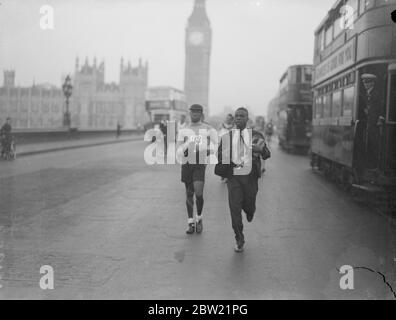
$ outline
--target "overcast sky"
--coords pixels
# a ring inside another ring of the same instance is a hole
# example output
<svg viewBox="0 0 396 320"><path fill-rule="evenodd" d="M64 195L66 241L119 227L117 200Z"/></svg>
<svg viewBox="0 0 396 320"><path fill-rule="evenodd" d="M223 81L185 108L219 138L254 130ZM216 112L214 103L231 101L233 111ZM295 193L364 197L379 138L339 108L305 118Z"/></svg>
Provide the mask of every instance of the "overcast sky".
<svg viewBox="0 0 396 320"><path fill-rule="evenodd" d="M184 38L187 19L192 12L194 0L2 0L0 7L0 69L16 69L16 85L30 86L35 78L36 83L48 82L60 86L61 75L74 72L75 56L80 56L80 65L87 55L91 63L95 54L99 62L104 57L106 82L114 81L118 82L120 57L129 58L135 66L139 57L149 61L149 86L168 85L184 89ZM222 111L224 106L248 105L255 114L264 114L269 100L276 94L279 78L290 64L312 64L313 56L314 30L336 0L207 0L207 10L212 26L213 34L210 83L210 99L211 115ZM42 5L51 5L54 9L54 30L41 30L39 23L41 16L39 10Z"/></svg>

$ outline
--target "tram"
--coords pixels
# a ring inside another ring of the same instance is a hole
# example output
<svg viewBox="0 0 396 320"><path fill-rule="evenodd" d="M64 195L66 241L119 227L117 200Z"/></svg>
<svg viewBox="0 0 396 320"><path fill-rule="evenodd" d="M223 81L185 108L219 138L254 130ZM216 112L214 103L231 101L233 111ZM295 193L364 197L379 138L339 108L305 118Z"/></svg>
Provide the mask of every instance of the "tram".
<svg viewBox="0 0 396 320"><path fill-rule="evenodd" d="M336 2L318 27L315 32L313 87L314 98L312 130L311 162L312 166L322 171L328 176L346 185L370 191L381 189L392 191L396 185L396 25L391 19L391 12L396 10L396 0L341 0ZM343 16L346 5L352 13L347 17Z"/></svg>

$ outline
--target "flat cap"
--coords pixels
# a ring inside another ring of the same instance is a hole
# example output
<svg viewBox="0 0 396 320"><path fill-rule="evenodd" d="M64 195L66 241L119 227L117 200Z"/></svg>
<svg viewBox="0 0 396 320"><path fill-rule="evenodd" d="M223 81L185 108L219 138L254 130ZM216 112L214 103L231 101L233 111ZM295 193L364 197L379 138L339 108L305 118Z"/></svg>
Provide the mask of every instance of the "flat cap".
<svg viewBox="0 0 396 320"><path fill-rule="evenodd" d="M197 104L194 104L190 106L189 110L192 111L198 111L203 112L203 107L201 105Z"/></svg>
<svg viewBox="0 0 396 320"><path fill-rule="evenodd" d="M373 74L365 73L366 74L362 74L361 79L364 80L376 80L377 78L378 77Z"/></svg>

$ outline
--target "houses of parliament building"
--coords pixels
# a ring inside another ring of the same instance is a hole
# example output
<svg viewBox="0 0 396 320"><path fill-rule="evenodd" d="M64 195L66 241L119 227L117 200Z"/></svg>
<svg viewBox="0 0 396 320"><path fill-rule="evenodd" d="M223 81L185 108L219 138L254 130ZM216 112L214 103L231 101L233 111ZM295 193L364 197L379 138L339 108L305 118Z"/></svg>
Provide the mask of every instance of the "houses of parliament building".
<svg viewBox="0 0 396 320"><path fill-rule="evenodd" d="M140 128L151 119L145 105L145 96L148 84L148 62L143 64L141 58L135 67L121 59L120 64L119 83L105 83L105 65L104 60L97 64L96 57L90 65L87 57L82 65L76 57L74 74L72 75L73 87L69 108L71 127L80 130L114 130L118 123L125 129L133 129ZM63 127L63 121L66 110L65 98L61 87L48 84L33 85L29 87L20 87L15 85L15 70L6 70L4 74L4 82L0 90L0 125L8 117L12 117L12 127L18 129L58 129ZM206 0L194 0L193 10L188 19L185 35L185 70L184 89L187 105L198 103L203 106L205 115L209 115L209 87L212 34L211 24L206 11Z"/></svg>
<svg viewBox="0 0 396 320"><path fill-rule="evenodd" d="M130 62L125 63L121 58L119 83L105 83L104 77L105 71L105 65L104 61L98 64L95 58L91 65L86 57L84 64L80 65L78 57L76 58L74 75L72 75L73 85L73 92L70 101L71 127L80 130L114 130L118 122L125 129L135 129L143 126L149 120L145 108L145 93L148 83L148 63L143 64L140 58L137 66L132 66ZM4 122L7 117L11 117L13 127L17 129L57 129L62 128L65 109L65 98L61 88L48 84L33 85L29 87L15 87L15 70L5 70L3 85L0 89L0 123Z"/></svg>

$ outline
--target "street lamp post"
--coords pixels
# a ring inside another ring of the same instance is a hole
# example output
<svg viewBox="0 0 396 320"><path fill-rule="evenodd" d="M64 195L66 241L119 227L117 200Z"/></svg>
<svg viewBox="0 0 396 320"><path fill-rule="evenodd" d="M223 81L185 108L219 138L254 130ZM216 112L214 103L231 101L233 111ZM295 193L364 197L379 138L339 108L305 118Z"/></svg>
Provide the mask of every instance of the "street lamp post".
<svg viewBox="0 0 396 320"><path fill-rule="evenodd" d="M65 81L62 87L66 100L66 109L64 114L63 125L69 129L70 131L71 120L69 108L69 100L72 94L72 91L73 87L71 83L71 79L69 75L65 78Z"/></svg>

